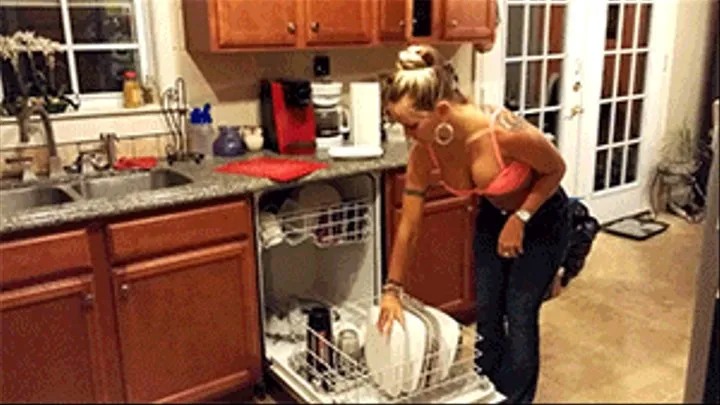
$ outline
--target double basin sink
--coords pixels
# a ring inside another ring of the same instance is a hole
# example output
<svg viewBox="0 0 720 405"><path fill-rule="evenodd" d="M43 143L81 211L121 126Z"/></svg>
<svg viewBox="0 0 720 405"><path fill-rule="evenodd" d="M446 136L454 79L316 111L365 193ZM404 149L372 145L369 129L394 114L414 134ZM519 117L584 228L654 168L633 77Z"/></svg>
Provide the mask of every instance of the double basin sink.
<svg viewBox="0 0 720 405"><path fill-rule="evenodd" d="M51 206L75 201L102 198L119 198L131 193L169 188L194 182L191 178L174 170L162 168L141 172L120 173L108 176L89 178L82 178L59 184L49 185L39 185L0 190L0 211L3 215L7 215L33 208Z"/></svg>

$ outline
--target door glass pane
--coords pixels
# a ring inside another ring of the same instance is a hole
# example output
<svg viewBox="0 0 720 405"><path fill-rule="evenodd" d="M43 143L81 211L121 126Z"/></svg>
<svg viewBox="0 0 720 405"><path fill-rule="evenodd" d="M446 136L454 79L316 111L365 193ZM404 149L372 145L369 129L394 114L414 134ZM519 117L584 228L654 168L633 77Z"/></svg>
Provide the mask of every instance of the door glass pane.
<svg viewBox="0 0 720 405"><path fill-rule="evenodd" d="M633 38L634 34L636 17L635 15L636 5L632 4L626 4L624 7L624 11L622 27L622 43L621 45L622 49L626 49L633 48Z"/></svg>
<svg viewBox="0 0 720 405"><path fill-rule="evenodd" d="M606 49L615 49L617 36L618 37L620 6L616 4L612 4L608 6L607 22L606 27Z"/></svg>
<svg viewBox="0 0 720 405"><path fill-rule="evenodd" d="M595 172L594 177L594 191L600 191L605 189L605 180L607 164L608 151L605 149L596 152Z"/></svg>
<svg viewBox="0 0 720 405"><path fill-rule="evenodd" d="M528 122L534 126L539 127L540 118L540 114L527 114L529 115L525 115L524 117Z"/></svg>
<svg viewBox="0 0 720 405"><path fill-rule="evenodd" d="M560 105L562 77L562 59L552 59L547 61L546 96L545 106L550 107L555 107Z"/></svg>
<svg viewBox="0 0 720 405"><path fill-rule="evenodd" d="M629 137L631 139L636 139L640 137L641 133L641 124L643 115L643 99L638 99L633 101L631 125Z"/></svg>
<svg viewBox="0 0 720 405"><path fill-rule="evenodd" d="M552 4L550 14L549 52L547 53L554 54L564 53L565 30L566 20L565 22L566 8L565 4L553 5Z"/></svg>
<svg viewBox="0 0 720 405"><path fill-rule="evenodd" d="M603 99L607 99L613 96L613 91L614 76L615 62L615 55L606 55L604 59L603 75L602 82L602 91L601 95Z"/></svg>
<svg viewBox="0 0 720 405"><path fill-rule="evenodd" d="M4 0L0 2L0 35L7 36L11 36L17 31L31 31L38 35L61 43L65 42L61 16L58 0L41 0L30 2L26 0Z"/></svg>
<svg viewBox="0 0 720 405"><path fill-rule="evenodd" d="M620 63L620 68L618 78L618 83L617 96L622 97L628 95L629 86L630 84L632 56L631 54L625 54L621 56Z"/></svg>
<svg viewBox="0 0 720 405"><path fill-rule="evenodd" d="M610 171L610 187L615 187L621 184L621 179L623 159L623 151L624 147L616 147L612 149L612 154Z"/></svg>
<svg viewBox="0 0 720 405"><path fill-rule="evenodd" d="M636 57L635 77L634 90L634 94L643 94L644 92L645 77L646 73L646 68L647 52L639 52Z"/></svg>
<svg viewBox="0 0 720 405"><path fill-rule="evenodd" d="M509 109L514 111L519 109L519 104L520 102L519 98L521 75L521 63L518 62L514 63L508 63L506 67L506 75L505 98L505 106Z"/></svg>
<svg viewBox="0 0 720 405"><path fill-rule="evenodd" d="M622 142L624 139L626 121L627 111L627 107L628 103L624 101L616 104L615 122L613 136L613 143Z"/></svg>
<svg viewBox="0 0 720 405"><path fill-rule="evenodd" d="M76 52L76 58L80 87L80 91L84 93L99 92L116 92L122 90L123 76L124 72L128 70L133 70L138 71L139 68L138 63L139 59L136 51L100 51Z"/></svg>
<svg viewBox="0 0 720 405"><path fill-rule="evenodd" d="M114 0L111 5L93 4L85 0L70 0L70 17L74 43L135 43L135 36L133 20L132 0Z"/></svg>
<svg viewBox="0 0 720 405"><path fill-rule="evenodd" d="M541 88L542 62L538 61L527 63L527 72L525 76L526 80L525 109L535 109L541 107Z"/></svg>
<svg viewBox="0 0 720 405"><path fill-rule="evenodd" d="M652 4L642 4L641 7L640 21L639 26L639 30L638 47L644 48L648 46L649 42L649 32L652 10Z"/></svg>
<svg viewBox="0 0 720 405"><path fill-rule="evenodd" d="M625 183L630 183L636 180L637 176L638 159L639 143L634 143L630 145L629 144L627 156L626 167Z"/></svg>
<svg viewBox="0 0 720 405"><path fill-rule="evenodd" d="M508 6L508 20L507 45L507 56L519 56L522 54L523 40L523 24L524 6L520 5L521 6Z"/></svg>
<svg viewBox="0 0 720 405"><path fill-rule="evenodd" d="M609 131L611 124L611 103L604 103L600 105L600 116L598 132L597 143L598 146L602 146L607 144L609 140Z"/></svg>
<svg viewBox="0 0 720 405"><path fill-rule="evenodd" d="M545 14L545 5L532 5L530 8L529 22L528 41L527 54L530 56L541 55L543 54L544 30L547 24L544 24Z"/></svg>

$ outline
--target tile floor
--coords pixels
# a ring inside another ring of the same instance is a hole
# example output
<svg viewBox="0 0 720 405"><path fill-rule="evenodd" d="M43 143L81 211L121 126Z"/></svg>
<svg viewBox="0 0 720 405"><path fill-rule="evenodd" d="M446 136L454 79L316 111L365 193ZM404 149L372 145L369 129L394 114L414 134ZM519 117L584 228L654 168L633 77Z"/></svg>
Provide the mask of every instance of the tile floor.
<svg viewBox="0 0 720 405"><path fill-rule="evenodd" d="M679 218L665 215L659 218L672 224L666 232L641 243L603 233L599 234L582 272L560 296L546 303L541 314L541 372L536 402L555 403L606 402L678 403L682 401L694 302L694 283L702 236L702 226L688 224ZM293 400L278 388L270 388L270 395L258 403L287 403Z"/></svg>

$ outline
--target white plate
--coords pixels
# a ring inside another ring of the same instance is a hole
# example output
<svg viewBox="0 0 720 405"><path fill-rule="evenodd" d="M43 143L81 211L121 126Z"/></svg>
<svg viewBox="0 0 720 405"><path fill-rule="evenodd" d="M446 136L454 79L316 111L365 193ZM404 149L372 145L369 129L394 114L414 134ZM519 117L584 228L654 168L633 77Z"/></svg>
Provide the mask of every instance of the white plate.
<svg viewBox="0 0 720 405"><path fill-rule="evenodd" d="M455 354L458 348L461 329L459 324L451 317L445 313L426 304L425 308L428 313L435 318L439 326L439 339L440 346L437 366L439 377L442 380L448 376L451 366L454 362L455 358Z"/></svg>
<svg viewBox="0 0 720 405"><path fill-rule="evenodd" d="M404 311L405 319L405 329L395 320L390 336L385 337L377 330L376 323L380 312L378 306L374 306L369 310L365 333L365 359L373 381L387 394L395 398L403 391L408 392L416 389L419 382L423 357L425 352L426 330L421 320L408 311Z"/></svg>
<svg viewBox="0 0 720 405"><path fill-rule="evenodd" d="M336 146L330 148L328 151L330 157L338 159L364 159L381 157L385 151L379 146Z"/></svg>

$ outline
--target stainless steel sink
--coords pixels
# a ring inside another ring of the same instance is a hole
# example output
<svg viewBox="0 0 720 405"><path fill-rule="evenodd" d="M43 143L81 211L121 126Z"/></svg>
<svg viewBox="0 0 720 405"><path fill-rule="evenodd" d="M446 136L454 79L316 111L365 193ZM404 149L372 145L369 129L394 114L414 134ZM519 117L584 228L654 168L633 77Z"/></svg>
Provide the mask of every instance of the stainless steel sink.
<svg viewBox="0 0 720 405"><path fill-rule="evenodd" d="M29 188L11 189L0 191L0 211L4 215L12 214L16 212L32 208L55 205L75 201L75 198L69 193L58 187L27 187Z"/></svg>
<svg viewBox="0 0 720 405"><path fill-rule="evenodd" d="M89 199L98 198L110 198L121 197L134 192L164 189L183 185L191 183L192 179L182 174L170 169L158 169L147 172L139 172L98 178L86 179L80 181L72 185L73 189L85 198Z"/></svg>

